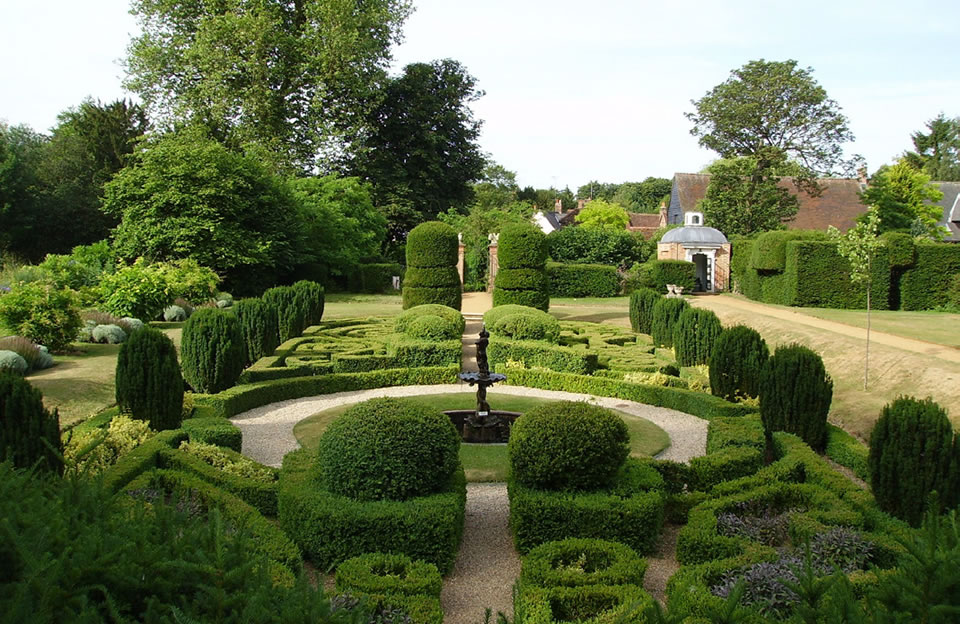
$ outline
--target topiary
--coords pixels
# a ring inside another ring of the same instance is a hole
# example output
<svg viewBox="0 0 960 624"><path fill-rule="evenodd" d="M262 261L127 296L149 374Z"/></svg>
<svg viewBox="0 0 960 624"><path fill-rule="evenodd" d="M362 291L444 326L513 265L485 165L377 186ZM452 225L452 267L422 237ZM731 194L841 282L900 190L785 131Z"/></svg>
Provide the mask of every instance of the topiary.
<svg viewBox="0 0 960 624"><path fill-rule="evenodd" d="M545 312L549 308L550 296L548 292L537 290L515 290L495 289L493 293L492 302L494 306L511 305L516 305L535 308Z"/></svg>
<svg viewBox="0 0 960 624"><path fill-rule="evenodd" d="M763 366L760 379L759 394L760 416L769 440L773 431L783 431L797 435L820 454L825 451L827 439L827 418L832 398L833 384L820 356L808 348L798 344L779 347Z"/></svg>
<svg viewBox="0 0 960 624"><path fill-rule="evenodd" d="M522 585L542 587L598 585L623 585L627 584L641 586L647 566L646 560L626 545L608 540L585 538L570 538L562 540L546 542L530 550L523 559L520 580Z"/></svg>
<svg viewBox="0 0 960 624"><path fill-rule="evenodd" d="M301 280L291 285L297 296L297 303L302 307L304 314L304 323L306 328L307 327L321 323L325 302L325 291L323 287L316 282L307 280Z"/></svg>
<svg viewBox="0 0 960 624"><path fill-rule="evenodd" d="M499 320L507 316L518 314L524 314L539 317L546 317L553 318L548 314L539 309L533 307L514 304L507 304L494 307L484 313L483 318L483 323L489 327L494 326Z"/></svg>
<svg viewBox="0 0 960 624"><path fill-rule="evenodd" d="M182 418L184 388L176 349L170 338L157 329L148 328L133 333L120 349L116 367L116 400L121 410L130 414L136 419L148 422L151 429L157 431L179 428Z"/></svg>
<svg viewBox="0 0 960 624"><path fill-rule="evenodd" d="M494 281L493 305L517 304L537 308L545 312L549 307L549 280L546 270L546 261L548 250L547 238L538 227L527 223L517 223L504 226L499 234L497 254L499 265Z"/></svg>
<svg viewBox="0 0 960 624"><path fill-rule="evenodd" d="M461 334L457 333L456 328L451 322L441 317L433 315L423 315L416 318L407 325L405 333L411 337L434 341L441 341L459 338Z"/></svg>
<svg viewBox="0 0 960 624"><path fill-rule="evenodd" d="M231 313L215 308L203 308L197 310L186 322L183 329L180 352L181 356L183 377L196 392L207 393L217 393L234 385L243 369L245 350L239 320Z"/></svg>
<svg viewBox="0 0 960 624"><path fill-rule="evenodd" d="M406 595L410 596L425 595L440 598L442 578L435 564L414 560L403 554L369 553L345 560L337 567L335 575L336 588L338 592L355 592L363 594L371 594Z"/></svg>
<svg viewBox="0 0 960 624"><path fill-rule="evenodd" d="M640 288L630 293L629 308L629 315L632 330L639 333L650 334L652 325L653 315L653 309L657 302L664 297L657 292L648 288Z"/></svg>
<svg viewBox="0 0 960 624"><path fill-rule="evenodd" d="M722 331L722 325L716 314L709 310L697 308L689 308L682 312L674 327L673 336L673 342L677 365L682 366L694 366L708 363L716 340Z"/></svg>
<svg viewBox="0 0 960 624"><path fill-rule="evenodd" d="M709 380L712 394L730 401L758 397L761 372L769 354L766 343L757 331L744 325L736 325L721 332L716 341L709 362Z"/></svg>
<svg viewBox="0 0 960 624"><path fill-rule="evenodd" d="M686 300L678 298L663 297L654 305L651 326L651 336L655 345L669 347L673 346L673 329L681 314L690 307Z"/></svg>
<svg viewBox="0 0 960 624"><path fill-rule="evenodd" d="M516 223L506 225L502 228L498 240L497 258L501 268L518 269L540 269L545 266L549 250L545 234L537 227L528 223Z"/></svg>
<svg viewBox="0 0 960 624"><path fill-rule="evenodd" d="M457 233L448 225L434 220L419 225L409 232L406 244L407 269L404 275L403 292L403 308L407 309L425 304L440 304L459 310L461 306L462 290L460 276L457 269L459 250Z"/></svg>
<svg viewBox="0 0 960 624"><path fill-rule="evenodd" d="M564 401L536 406L519 417L513 426L508 444L508 450L512 478L526 487L551 490L592 490L609 486L629 454L629 434L625 423L612 411L583 402Z"/></svg>
<svg viewBox="0 0 960 624"><path fill-rule="evenodd" d="M305 308L303 300L298 300L297 291L288 286L268 288L260 298L266 303L274 307L278 317L278 339L281 344L292 338L300 336L306 327Z"/></svg>
<svg viewBox="0 0 960 624"><path fill-rule="evenodd" d="M243 339L246 365L249 365L263 357L272 355L279 345L278 315L275 307L258 298L248 298L237 302L232 309L239 321Z"/></svg>
<svg viewBox="0 0 960 624"><path fill-rule="evenodd" d="M648 276L651 288L660 293L665 293L667 284L672 284L683 287L685 292L692 292L696 284L696 268L693 262L682 260L653 260L649 262L650 266Z"/></svg>
<svg viewBox="0 0 960 624"><path fill-rule="evenodd" d="M439 316L451 324L456 329L456 336L461 336L465 329L465 320L461 313L456 309L444 305L436 304L425 304L402 311L395 319L394 324L394 330L399 333L408 333L408 328L410 323L423 316Z"/></svg>
<svg viewBox="0 0 960 624"><path fill-rule="evenodd" d="M553 343L557 343L561 332L559 321L548 314L532 315L522 313L505 316L499 319L490 331L494 334L516 340L543 340Z"/></svg>
<svg viewBox="0 0 960 624"><path fill-rule="evenodd" d="M460 436L446 415L425 405L388 398L381 398L360 403L352 407L330 425L320 439L317 457L318 475L325 488L332 492L358 500L403 500L439 491L448 484L459 463Z"/></svg>
<svg viewBox="0 0 960 624"><path fill-rule="evenodd" d="M407 238L405 252L407 267L427 268L456 266L458 262L458 253L459 245L456 231L450 225L437 221L429 221L416 226L409 234Z"/></svg>
<svg viewBox="0 0 960 624"><path fill-rule="evenodd" d="M109 324L107 325L98 325L92 329L92 337L94 341L98 343L115 344L123 343L127 339L127 335L119 325Z"/></svg>
<svg viewBox="0 0 960 624"><path fill-rule="evenodd" d="M0 350L0 371L8 371L21 376L26 375L30 369L28 362L18 353L11 350Z"/></svg>
<svg viewBox="0 0 960 624"><path fill-rule="evenodd" d="M879 508L916 526L920 525L931 491L937 491L942 508L952 508L960 502L960 445L944 409L930 399L920 400L910 397L901 397L884 406L871 434L869 447L868 466L871 487Z"/></svg>
<svg viewBox="0 0 960 624"><path fill-rule="evenodd" d="M14 467L28 469L36 465L41 470L62 474L63 464L60 458L62 450L58 413L55 409L52 413L44 409L41 393L19 375L0 368L0 462L11 461Z"/></svg>

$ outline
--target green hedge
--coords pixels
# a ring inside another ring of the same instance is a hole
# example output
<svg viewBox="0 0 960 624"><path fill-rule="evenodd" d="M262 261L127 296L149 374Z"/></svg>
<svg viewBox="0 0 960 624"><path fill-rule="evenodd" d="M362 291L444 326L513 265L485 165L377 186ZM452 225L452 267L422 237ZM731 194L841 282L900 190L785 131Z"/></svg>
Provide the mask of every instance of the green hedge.
<svg viewBox="0 0 960 624"><path fill-rule="evenodd" d="M721 482L751 475L757 472L763 465L763 450L747 446L731 446L704 456L692 458L689 463L690 473L689 487L694 490L708 491Z"/></svg>
<svg viewBox="0 0 960 624"><path fill-rule="evenodd" d="M402 296L403 310L425 304L440 304L459 310L461 306L462 289L460 277L456 269L458 261L458 246L457 234L450 226L440 222L434 221L420 224L409 233L406 244L406 254L407 266Z"/></svg>
<svg viewBox="0 0 960 624"><path fill-rule="evenodd" d="M899 284L900 292L901 310L923 310L932 309L947 303L951 278L960 272L960 246L953 244L941 244L925 243L916 245L916 260L914 266L904 271Z"/></svg>
<svg viewBox="0 0 960 624"><path fill-rule="evenodd" d="M461 308L462 292L459 282L456 286L451 286L438 288L416 287L404 286L402 296L402 304L404 309L427 304L437 304L447 306L458 310Z"/></svg>
<svg viewBox="0 0 960 624"><path fill-rule="evenodd" d="M719 319L713 311L701 308L688 308L681 313L673 329L673 342L677 365L683 367L708 364L716 341L723 328Z"/></svg>
<svg viewBox="0 0 960 624"><path fill-rule="evenodd" d="M456 231L450 226L438 221L431 221L420 224L411 230L407 238L405 251L408 271L414 267L426 268L435 267L455 267L458 262L458 239Z"/></svg>
<svg viewBox="0 0 960 624"><path fill-rule="evenodd" d="M187 432L191 441L197 441L233 450L240 454L242 445L242 431L226 418L213 416L211 417L199 417L189 418L182 421L181 428Z"/></svg>
<svg viewBox="0 0 960 624"><path fill-rule="evenodd" d="M411 267L406 271L405 278L404 287L425 288L437 288L454 287L459 285L459 276L456 266L445 266L428 268L416 267Z"/></svg>
<svg viewBox="0 0 960 624"><path fill-rule="evenodd" d="M653 603L653 598L637 585L589 585L576 587L554 587L548 588L524 587L516 594L514 611L516 624L554 624L560 622L576 622L580 624L603 624L641 622L640 614Z"/></svg>
<svg viewBox="0 0 960 624"><path fill-rule="evenodd" d="M505 268L516 269L525 268L542 270L546 263L548 252L548 246L545 234L537 227L531 224L523 223L505 225L501 230L498 242L497 258L501 269Z"/></svg>
<svg viewBox="0 0 960 624"><path fill-rule="evenodd" d="M651 335L655 346L673 347L673 331L680 317L690 306L686 300L681 298L664 297L655 304L652 312Z"/></svg>
<svg viewBox="0 0 960 624"><path fill-rule="evenodd" d="M549 282L545 268L547 253L546 237L541 230L532 224L520 223L504 226L501 231L498 246L499 269L496 274L494 281L493 305L517 304L537 308L546 312L549 306Z"/></svg>
<svg viewBox="0 0 960 624"><path fill-rule="evenodd" d="M121 457L117 462L102 473L102 482L105 492L117 492L131 481L147 471L158 467L158 461L161 451L177 447L183 441L188 439L188 433L181 429L160 432L150 439Z"/></svg>
<svg viewBox="0 0 960 624"><path fill-rule="evenodd" d="M591 264L573 264L547 263L550 294L557 297L613 297L618 295L620 288L620 280L616 267L607 265Z"/></svg>
<svg viewBox="0 0 960 624"><path fill-rule="evenodd" d="M497 273L495 280L495 287L510 290L532 290L548 292L550 287L548 276L542 269L521 268L517 269L507 268L501 268Z"/></svg>
<svg viewBox="0 0 960 624"><path fill-rule="evenodd" d="M562 492L539 490L525 487L512 480L507 484L510 503L510 525L517 550L524 554L540 544L574 537L606 539L623 543L641 553L654 552L664 521L663 480L654 469L630 458L626 466L610 488L591 492Z"/></svg>
<svg viewBox="0 0 960 624"><path fill-rule="evenodd" d="M588 374L597 368L598 362L597 354L580 349L553 345L540 341L508 340L496 338L490 338L487 354L490 366L503 372L508 360L523 362L526 367L545 367L553 371L583 374Z"/></svg>
<svg viewBox="0 0 960 624"><path fill-rule="evenodd" d="M456 472L445 492L403 501L378 501L360 502L319 489L313 470L313 454L303 450L288 453L284 458L278 495L280 525L313 563L322 569L336 565L352 557L371 552L397 552L432 563L444 574L451 569L457 554L463 527L466 492L466 483L462 468Z"/></svg>
<svg viewBox="0 0 960 624"><path fill-rule="evenodd" d="M648 563L632 549L620 543L601 539L570 538L563 540L544 543L532 549L523 559L519 583L523 586L552 587L559 586L571 587L589 585L618 585L627 584L641 586Z"/></svg>
<svg viewBox="0 0 960 624"><path fill-rule="evenodd" d="M889 258L890 266L894 268L906 268L914 265L916 260L916 240L910 235L904 232L888 231L879 237L885 242Z"/></svg>
<svg viewBox="0 0 960 624"><path fill-rule="evenodd" d="M499 317L495 325L486 328L491 334L513 340L531 340L557 343L561 333L561 328L558 320L546 313L535 315L524 313L518 313Z"/></svg>
<svg viewBox="0 0 960 624"><path fill-rule="evenodd" d="M825 241L798 241L786 245L786 268L783 274L783 292L777 296L765 295L764 302L805 307L820 307L854 309L866 309L866 295L864 286L851 283L849 262L837 253L836 243ZM871 309L889 309L890 293L890 266L888 249L880 248L872 261ZM761 278L765 281L773 278Z"/></svg>
<svg viewBox="0 0 960 624"><path fill-rule="evenodd" d="M445 319L455 326L458 335L463 334L465 327L465 321L463 316L458 309L447 306L435 304L431 305L422 305L406 309L397 316L394 320L394 328L397 333L406 333L409 324L418 318L429 315L434 316L438 316Z"/></svg>
<svg viewBox="0 0 960 624"><path fill-rule="evenodd" d="M420 595L413 596L394 594L350 594L364 602L368 611L375 614L383 612L402 613L409 616L409 624L443 624L443 613L440 600L432 596ZM389 622L394 620L389 617L378 617L368 620L372 622ZM404 621L403 619L392 615L398 621Z"/></svg>
<svg viewBox="0 0 960 624"><path fill-rule="evenodd" d="M658 301L662 298L662 295L651 289L647 288L640 288L630 293L629 306L629 313L631 328L634 332L646 334L650 334L652 330L653 313L653 309Z"/></svg>
<svg viewBox="0 0 960 624"><path fill-rule="evenodd" d="M706 453L711 454L730 447L748 447L763 451L765 447L765 442L763 426L761 421L757 415L753 414L748 416L716 418L710 421L708 429Z"/></svg>
<svg viewBox="0 0 960 624"><path fill-rule="evenodd" d="M828 238L826 232L814 230L775 230L762 233L756 238L752 246L749 264L753 269L760 271L774 271L781 272L785 270L787 263L787 251L788 243L795 241L809 241L824 240Z"/></svg>
<svg viewBox="0 0 960 624"><path fill-rule="evenodd" d="M755 300L759 299L759 282L756 271L751 265L753 250L757 242L753 239L732 239L731 244L731 255L730 266L732 290L739 292L749 298Z"/></svg>
<svg viewBox="0 0 960 624"><path fill-rule="evenodd" d="M549 294L547 291L531 290L508 290L500 288L493 291L493 305L497 307L505 305L517 305L536 308L544 311L549 308Z"/></svg>
<svg viewBox="0 0 960 624"><path fill-rule="evenodd" d="M842 429L828 423L828 434L825 455L835 462L852 470L856 476L866 481L869 477L868 462L869 448L853 436Z"/></svg>
<svg viewBox="0 0 960 624"><path fill-rule="evenodd" d="M404 554L369 553L343 561L336 569L335 580L337 591L350 593L398 595L424 595L440 598L442 578L436 566L422 561L415 561Z"/></svg>
<svg viewBox="0 0 960 624"><path fill-rule="evenodd" d="M667 293L666 286L671 283L680 286L687 292L693 292L696 281L696 268L693 262L679 260L652 260L647 262L650 266L648 277L650 281L650 288L661 294Z"/></svg>
<svg viewBox="0 0 960 624"><path fill-rule="evenodd" d="M370 263L358 265L352 268L347 277L346 285L349 292L364 293L378 293L393 292L393 276L399 276L403 284L406 267L398 263Z"/></svg>

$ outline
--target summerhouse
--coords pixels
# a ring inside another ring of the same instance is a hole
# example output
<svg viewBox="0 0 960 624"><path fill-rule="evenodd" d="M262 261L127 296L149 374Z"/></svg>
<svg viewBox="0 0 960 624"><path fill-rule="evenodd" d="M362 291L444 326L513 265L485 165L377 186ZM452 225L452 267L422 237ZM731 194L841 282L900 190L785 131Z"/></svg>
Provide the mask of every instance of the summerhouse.
<svg viewBox="0 0 960 624"><path fill-rule="evenodd" d="M658 260L686 260L694 263L696 267L696 281L695 292L716 292L728 289L729 283L731 244L719 230L703 225L703 213L690 211L684 214L685 223L683 227L670 230L663 236L658 245Z"/></svg>

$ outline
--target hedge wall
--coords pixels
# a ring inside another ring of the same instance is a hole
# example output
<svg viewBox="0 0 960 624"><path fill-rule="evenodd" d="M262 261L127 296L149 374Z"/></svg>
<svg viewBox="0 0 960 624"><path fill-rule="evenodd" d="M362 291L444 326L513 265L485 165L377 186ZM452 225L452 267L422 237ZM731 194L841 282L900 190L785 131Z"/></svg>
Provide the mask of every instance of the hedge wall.
<svg viewBox="0 0 960 624"><path fill-rule="evenodd" d="M598 367L598 358L596 353L590 353L585 350L553 345L540 341L514 340L504 340L494 337L489 340L488 357L491 367L502 372L509 360L521 362L528 367L545 367L555 371L582 374L589 374Z"/></svg>
<svg viewBox="0 0 960 624"><path fill-rule="evenodd" d="M797 241L786 244L786 267L783 274L783 293L778 300L764 298L766 302L793 306L862 309L866 309L866 295L864 286L851 283L849 263L837 253L836 244L828 241ZM889 251L885 248L880 248L872 263L871 309L880 310L889 309L890 291L890 274Z"/></svg>
<svg viewBox="0 0 960 624"><path fill-rule="evenodd" d="M551 295L562 297L614 297L619 293L620 281L616 267L612 266L595 264L572 264L548 263L547 268Z"/></svg>
<svg viewBox="0 0 960 624"><path fill-rule="evenodd" d="M761 233L752 245L751 256L749 260L750 266L759 271L784 271L787 263L786 252L789 242L804 240L808 241L819 240L824 241L828 238L826 232L811 230L777 230Z"/></svg>
<svg viewBox="0 0 960 624"><path fill-rule="evenodd" d="M951 278L960 272L960 245L924 243L915 245L916 260L914 266L905 270L899 284L902 310L922 310L931 309L947 303L947 293Z"/></svg>

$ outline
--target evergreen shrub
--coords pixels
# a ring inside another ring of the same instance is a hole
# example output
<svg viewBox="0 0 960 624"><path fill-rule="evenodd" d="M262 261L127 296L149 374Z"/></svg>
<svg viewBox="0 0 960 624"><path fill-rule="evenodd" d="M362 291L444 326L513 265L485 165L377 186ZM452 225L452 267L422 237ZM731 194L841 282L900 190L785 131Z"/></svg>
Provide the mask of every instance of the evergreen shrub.
<svg viewBox="0 0 960 624"><path fill-rule="evenodd" d="M117 325L109 324L107 325L98 325L94 327L91 334L94 342L109 344L119 344L125 342L127 335L122 328Z"/></svg>
<svg viewBox="0 0 960 624"><path fill-rule="evenodd" d="M504 305L516 305L536 308L544 311L548 309L550 299L549 292L542 290L517 290L495 289L493 295L493 305L496 307Z"/></svg>
<svg viewBox="0 0 960 624"><path fill-rule="evenodd" d="M722 330L722 326L716 314L709 310L698 308L686 308L678 318L673 331L673 343L677 364L682 367L699 365L708 363L716 341Z"/></svg>
<svg viewBox="0 0 960 624"><path fill-rule="evenodd" d="M799 240L827 240L827 232L812 230L774 230L761 233L755 240L749 264L757 271L783 271L786 266L786 257L787 243Z"/></svg>
<svg viewBox="0 0 960 624"><path fill-rule="evenodd" d="M425 304L440 304L459 310L461 306L462 290L460 277L457 270L459 244L457 234L449 225L435 221L420 224L409 233L406 244L406 259L407 269L404 276L403 296L403 309L407 309Z"/></svg>
<svg viewBox="0 0 960 624"><path fill-rule="evenodd" d="M615 266L595 264L573 264L547 263L547 271L549 282L549 291L552 297L616 297L620 290L620 278Z"/></svg>
<svg viewBox="0 0 960 624"><path fill-rule="evenodd" d="M406 253L407 267L430 268L456 266L458 261L458 252L459 246L457 234L450 226L438 221L430 221L418 225L409 233L406 243Z"/></svg>
<svg viewBox="0 0 960 624"><path fill-rule="evenodd" d="M426 340L437 341L455 339L460 337L454 324L444 318L434 315L422 315L410 322L406 327L406 332L409 336Z"/></svg>
<svg viewBox="0 0 960 624"><path fill-rule="evenodd" d="M692 292L696 284L696 268L694 263L681 260L652 260L647 263L650 267L647 279L649 280L646 286L661 294L667 293L666 285L671 284L682 286L685 292Z"/></svg>
<svg viewBox="0 0 960 624"><path fill-rule="evenodd" d="M280 345L292 338L300 336L306 327L305 309L297 295L297 291L288 285L266 289L261 298L264 302L276 309L278 321L278 340Z"/></svg>
<svg viewBox="0 0 960 624"><path fill-rule="evenodd" d="M259 298L250 298L239 301L232 309L239 321L244 346L246 366L251 364L266 356L272 355L279 345L279 321L276 307Z"/></svg>
<svg viewBox="0 0 960 624"><path fill-rule="evenodd" d="M923 310L932 309L947 304L951 277L960 272L960 246L948 243L939 244L929 243L916 244L916 258L914 266L904 271L899 284L900 292L901 310Z"/></svg>
<svg viewBox="0 0 960 624"><path fill-rule="evenodd" d="M904 232L888 231L879 236L886 244L890 266L893 268L902 268L914 266L916 258L916 243L913 237L909 234Z"/></svg>
<svg viewBox="0 0 960 624"><path fill-rule="evenodd" d="M577 622L583 624L601 624L617 622L640 622L639 614L643 613L653 604L653 599L638 585L587 585L575 587L554 586L549 588L531 587L522 587L516 598L516 621L528 624L551 624L557 622Z"/></svg>
<svg viewBox="0 0 960 624"><path fill-rule="evenodd" d="M371 594L428 595L439 599L441 590L442 578L436 566L423 561L415 561L403 554L378 553L368 553L344 561L337 567L335 575L336 588L338 592Z"/></svg>
<svg viewBox="0 0 960 624"><path fill-rule="evenodd" d="M553 317L539 309L527 306L512 304L505 305L494 307L484 313L483 318L484 324L489 328L497 324L498 321L507 316L511 316L517 314L524 314L540 318Z"/></svg>
<svg viewBox="0 0 960 624"><path fill-rule="evenodd" d="M786 267L783 273L760 276L764 302L807 307L825 307L845 309L866 309L866 294L864 286L851 283L849 262L838 254L836 243L828 241L799 241L789 243L786 247ZM890 304L891 271L887 248L879 248L871 263L871 309L888 309Z"/></svg>
<svg viewBox="0 0 960 624"><path fill-rule="evenodd" d="M394 324L394 330L399 333L408 333L410 324L420 317L427 316L433 316L442 318L454 328L455 332L455 338L461 336L465 329L465 320L459 310L451 307L439 304L423 304L425 305L416 306L405 310L395 317Z"/></svg>
<svg viewBox="0 0 960 624"><path fill-rule="evenodd" d="M653 307L651 327L651 336L655 345L670 347L673 346L673 330L682 313L690 307L688 302L681 298L674 298L662 297Z"/></svg>
<svg viewBox="0 0 960 624"><path fill-rule="evenodd" d="M546 272L547 244L546 237L539 228L530 223L504 225L501 231L498 244L498 257L499 267L494 282L493 305L517 304L537 308L546 312L549 306L549 279Z"/></svg>
<svg viewBox="0 0 960 624"><path fill-rule="evenodd" d="M512 428L508 449L512 478L526 487L549 490L591 490L608 486L613 480L629 453L629 433L623 420L610 410L582 402L563 401L534 407L517 419Z"/></svg>
<svg viewBox="0 0 960 624"><path fill-rule="evenodd" d="M121 410L131 414L134 418L148 422L151 429L157 431L179 428L182 419L184 388L176 349L171 339L162 332L150 327L132 334L121 347L116 364L116 400Z"/></svg>
<svg viewBox="0 0 960 624"><path fill-rule="evenodd" d="M760 415L767 435L780 431L796 434L818 453L824 453L827 440L827 417L832 399L833 383L826 371L821 357L810 349L798 344L779 346L764 365L761 374L759 390Z"/></svg>
<svg viewBox="0 0 960 624"><path fill-rule="evenodd" d="M653 309L656 304L663 296L650 288L640 288L630 293L629 308L629 315L632 330L639 333L648 334L652 333Z"/></svg>
<svg viewBox="0 0 960 624"><path fill-rule="evenodd" d="M242 432L228 419L216 416L200 416L184 419L181 424L181 428L187 432L191 441L203 442L234 450L239 453L242 447Z"/></svg>
<svg viewBox="0 0 960 624"><path fill-rule="evenodd" d="M757 331L745 325L737 325L723 330L717 338L709 362L709 373L711 392L716 396L732 401L758 397L761 372L769 354L766 343Z"/></svg>
<svg viewBox="0 0 960 624"><path fill-rule="evenodd" d="M39 470L62 474L63 465L59 455L63 452L57 411L50 412L44 408L41 393L18 374L0 368L0 462L8 461L18 468L28 469L37 464Z"/></svg>
<svg viewBox="0 0 960 624"><path fill-rule="evenodd" d="M245 349L239 320L230 312L214 308L199 309L188 319L183 329L180 351L183 377L196 392L207 393L216 393L227 389L234 385L242 372L245 358Z"/></svg>
<svg viewBox="0 0 960 624"><path fill-rule="evenodd" d="M320 439L317 458L317 469L320 480L329 491L361 501L384 500L403 500L436 492L448 484L459 464L460 437L447 416L426 406L383 397L354 405L329 426Z"/></svg>
<svg viewBox="0 0 960 624"><path fill-rule="evenodd" d="M321 323L325 302L325 290L321 285L313 281L305 280L301 280L294 283L292 287L296 295L296 302L302 308L304 317L304 328Z"/></svg>
<svg viewBox="0 0 960 624"><path fill-rule="evenodd" d="M548 252L546 237L538 227L527 223L508 224L502 228L498 241L498 249L497 254L500 268L523 269L543 269L546 263Z"/></svg>
<svg viewBox="0 0 960 624"><path fill-rule="evenodd" d="M644 240L641 236L622 230L606 230L578 227L565 227L547 234L549 254L556 262L573 264L578 263L604 265L615 267L627 267L644 259Z"/></svg>
<svg viewBox="0 0 960 624"><path fill-rule="evenodd" d="M515 340L540 340L554 343L558 341L561 331L559 321L550 315L536 310L541 313L537 315L522 313L503 316L489 330L491 334Z"/></svg>
<svg viewBox="0 0 960 624"><path fill-rule="evenodd" d="M11 351L21 356L25 361L28 366L29 370L41 370L53 366L54 362L47 348L25 338L17 336L7 336L0 339L0 351Z"/></svg>
<svg viewBox="0 0 960 624"><path fill-rule="evenodd" d="M520 579L520 585L543 587L597 585L615 585L628 584L641 586L647 566L646 561L630 548L620 543L601 539L569 538L564 540L547 542L534 548L523 558Z"/></svg>
<svg viewBox="0 0 960 624"><path fill-rule="evenodd" d="M926 508L930 492L937 491L941 505L948 509L960 504L960 445L944 409L930 399L920 400L910 397L901 397L884 406L871 434L868 459L868 468L872 490L880 508L918 527Z"/></svg>
<svg viewBox="0 0 960 624"><path fill-rule="evenodd" d="M21 376L25 375L29 372L30 368L29 364L26 359L16 352L11 350L0 350L0 370L12 372Z"/></svg>

